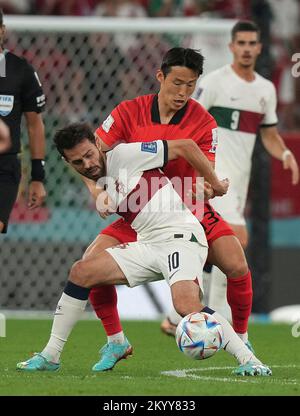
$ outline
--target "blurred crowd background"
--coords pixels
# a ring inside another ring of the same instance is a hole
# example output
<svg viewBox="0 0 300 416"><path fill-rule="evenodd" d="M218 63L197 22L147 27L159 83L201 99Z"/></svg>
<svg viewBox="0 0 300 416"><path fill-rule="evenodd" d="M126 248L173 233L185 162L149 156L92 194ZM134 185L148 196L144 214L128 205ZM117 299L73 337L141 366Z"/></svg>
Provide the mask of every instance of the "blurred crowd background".
<svg viewBox="0 0 300 416"><path fill-rule="evenodd" d="M271 78L275 84L278 92L280 127L286 130L292 130L300 127L300 78L290 78L291 63L291 57L295 52L300 51L300 0L270 0L266 1L240 0L62 0L0 0L0 5L7 14L53 15L70 16L134 17L191 17L195 16L221 18L251 18L255 7L260 9L271 28L270 51L272 62L272 71Z"/></svg>

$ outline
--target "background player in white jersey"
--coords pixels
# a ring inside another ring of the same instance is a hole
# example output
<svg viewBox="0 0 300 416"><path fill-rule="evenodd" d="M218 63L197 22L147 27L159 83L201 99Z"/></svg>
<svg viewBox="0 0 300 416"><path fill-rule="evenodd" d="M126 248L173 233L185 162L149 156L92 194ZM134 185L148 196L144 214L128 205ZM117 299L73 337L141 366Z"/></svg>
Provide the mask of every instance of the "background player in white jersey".
<svg viewBox="0 0 300 416"><path fill-rule="evenodd" d="M125 284L131 287L151 281L166 279L171 289L173 303L178 313L182 316L195 311L205 311L214 315L221 325L224 333L224 349L236 358L240 365L234 372L239 375L271 375L271 370L260 362L237 335L227 321L217 313L202 304L202 271L207 255L207 242L203 228L176 192L171 183L159 168L177 157L183 157L208 181L217 195L222 195L227 192L228 180L219 181L212 167L195 142L189 139L168 141L139 142L120 145L105 154L97 147L93 133L85 124L74 124L58 132L55 137L55 143L60 151L73 168L96 183L100 179L100 193L97 201L102 209L112 212L116 212L129 222L138 235L138 241L109 248L96 253L88 258L76 262L71 269L68 281L56 310L50 339L44 350L30 359L17 365L17 369L26 371L57 370L61 353L69 334L85 308L91 287L98 285ZM142 201L139 206L131 203L138 200L136 193ZM175 253L177 258L176 265L170 259ZM148 185L147 192L141 187Z"/></svg>
<svg viewBox="0 0 300 416"><path fill-rule="evenodd" d="M282 161L284 169L291 169L291 178L294 185L299 183L299 171L297 163L293 154L285 145L277 130L276 99L276 93L274 85L268 80L258 74L254 69L257 58L261 52L260 33L256 23L249 21L241 21L236 23L232 30L232 40L229 46L233 56L233 63L225 66L209 74L199 82L195 98L213 115L218 124L219 138L215 167L218 176L230 178L230 188L226 196L221 200L215 199L211 201L211 205L217 210L230 225L245 249L248 242L248 234L244 214L251 169L251 160L257 133L260 132L263 144L270 155ZM209 299L210 306L221 311L226 300L226 277L217 267L213 267L210 281L211 285Z"/></svg>

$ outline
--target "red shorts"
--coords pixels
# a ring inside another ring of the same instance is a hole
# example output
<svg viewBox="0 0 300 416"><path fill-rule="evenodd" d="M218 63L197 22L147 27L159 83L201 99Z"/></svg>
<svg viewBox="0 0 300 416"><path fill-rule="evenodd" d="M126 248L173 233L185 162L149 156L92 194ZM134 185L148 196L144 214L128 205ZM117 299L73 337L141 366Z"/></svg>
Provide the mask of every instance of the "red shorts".
<svg viewBox="0 0 300 416"><path fill-rule="evenodd" d="M223 236L230 235L235 235L232 229L222 217L206 202L204 210L204 215L201 223L204 229L209 246L217 239ZM123 218L120 218L102 230L100 234L108 235L117 239L121 243L125 243L132 242L136 241L137 237L136 232L131 228L130 224L126 222Z"/></svg>

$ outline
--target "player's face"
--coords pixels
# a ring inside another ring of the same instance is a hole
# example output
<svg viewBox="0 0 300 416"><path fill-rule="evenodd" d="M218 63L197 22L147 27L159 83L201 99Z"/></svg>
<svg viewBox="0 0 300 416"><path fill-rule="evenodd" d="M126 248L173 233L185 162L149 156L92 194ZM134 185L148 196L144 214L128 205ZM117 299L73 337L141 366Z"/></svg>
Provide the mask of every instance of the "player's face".
<svg viewBox="0 0 300 416"><path fill-rule="evenodd" d="M105 164L103 154L95 145L87 139L86 139L79 143L71 149L65 149L64 152L66 159L74 169L82 175L92 180L96 181L105 174Z"/></svg>
<svg viewBox="0 0 300 416"><path fill-rule="evenodd" d="M198 74L194 71L186 67L180 66L174 66L165 78L161 70L158 70L157 74L157 78L160 84L159 98L165 107L169 110L173 111L177 111L181 109L186 103L193 93L195 88L198 77Z"/></svg>
<svg viewBox="0 0 300 416"><path fill-rule="evenodd" d="M258 33L254 32L237 32L234 39L230 45L230 49L234 56L234 63L240 66L245 68L250 67L254 67L257 58L261 51L262 45L259 41L258 37Z"/></svg>

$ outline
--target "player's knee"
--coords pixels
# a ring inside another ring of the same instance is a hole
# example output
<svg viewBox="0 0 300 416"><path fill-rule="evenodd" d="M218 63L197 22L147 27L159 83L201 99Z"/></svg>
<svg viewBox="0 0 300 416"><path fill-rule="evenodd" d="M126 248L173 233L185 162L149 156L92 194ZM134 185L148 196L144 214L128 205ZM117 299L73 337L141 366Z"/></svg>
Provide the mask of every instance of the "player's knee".
<svg viewBox="0 0 300 416"><path fill-rule="evenodd" d="M244 250L247 248L248 244L248 236L246 235L241 235L243 236L239 236L239 240L241 245Z"/></svg>
<svg viewBox="0 0 300 416"><path fill-rule="evenodd" d="M183 317L193 312L199 312L201 309L203 305L199 302L191 302L191 300L185 297L175 299L173 299L173 304L176 311L179 315Z"/></svg>
<svg viewBox="0 0 300 416"><path fill-rule="evenodd" d="M71 268L69 278L72 282L81 286L85 287L89 287L89 276L87 272L87 268L85 266L85 262L84 260L80 260L76 262L75 262Z"/></svg>
<svg viewBox="0 0 300 416"><path fill-rule="evenodd" d="M231 264L228 265L228 269L226 272L226 276L231 278L245 276L243 275L247 274L249 269L247 261L245 257L244 256L240 256L240 257L233 258Z"/></svg>

